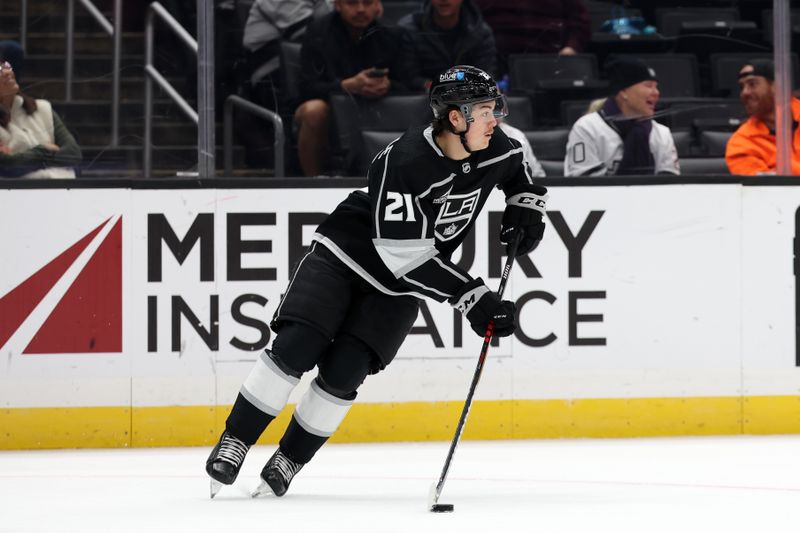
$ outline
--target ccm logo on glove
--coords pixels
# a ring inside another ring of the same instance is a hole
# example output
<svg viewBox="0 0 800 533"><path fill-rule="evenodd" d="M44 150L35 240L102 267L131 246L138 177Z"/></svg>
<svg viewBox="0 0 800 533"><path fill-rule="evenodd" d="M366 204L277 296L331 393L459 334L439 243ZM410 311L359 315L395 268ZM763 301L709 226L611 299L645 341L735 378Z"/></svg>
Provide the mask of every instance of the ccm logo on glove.
<svg viewBox="0 0 800 533"><path fill-rule="evenodd" d="M548 195L541 196L531 193L519 193L507 199L507 205L513 205L525 208L534 209L542 213L545 213L546 205L546 200L548 199Z"/></svg>
<svg viewBox="0 0 800 533"><path fill-rule="evenodd" d="M516 330L516 308L513 302L500 299L497 294L489 289L484 283L482 279L478 278L464 285L459 293L449 300L451 305L463 313L469 321L471 328L480 337L484 337L490 321L494 321L494 336L503 337L511 335Z"/></svg>
<svg viewBox="0 0 800 533"><path fill-rule="evenodd" d="M544 187L533 185L527 185L524 190L507 192L508 196L506 200L507 205L503 215L500 234L500 241L504 244L509 245L517 234L522 233L516 256L526 255L536 247L543 236L545 225L543 217L546 211L547 191Z"/></svg>

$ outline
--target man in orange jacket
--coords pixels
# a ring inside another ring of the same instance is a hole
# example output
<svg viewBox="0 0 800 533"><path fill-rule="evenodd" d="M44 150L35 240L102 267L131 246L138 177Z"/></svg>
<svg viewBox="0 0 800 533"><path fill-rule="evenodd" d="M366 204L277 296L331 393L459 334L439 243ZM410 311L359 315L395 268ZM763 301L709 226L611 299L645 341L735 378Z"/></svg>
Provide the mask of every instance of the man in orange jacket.
<svg viewBox="0 0 800 533"><path fill-rule="evenodd" d="M749 175L776 173L775 104L774 79L774 65L770 59L754 59L743 66L739 73L740 99L750 118L736 130L728 142L725 155L727 166L732 174ZM792 135L791 174L800 176L800 129L797 124L800 119L800 100L791 96Z"/></svg>

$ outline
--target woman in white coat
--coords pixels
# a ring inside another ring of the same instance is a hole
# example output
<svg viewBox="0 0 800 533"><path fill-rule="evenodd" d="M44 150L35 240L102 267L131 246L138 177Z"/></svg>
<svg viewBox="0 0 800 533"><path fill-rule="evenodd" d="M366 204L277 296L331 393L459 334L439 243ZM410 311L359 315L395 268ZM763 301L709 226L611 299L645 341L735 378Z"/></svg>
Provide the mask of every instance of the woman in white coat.
<svg viewBox="0 0 800 533"><path fill-rule="evenodd" d="M75 169L81 162L81 151L75 140L47 100L34 99L21 93L11 65L4 61L0 66L0 177L13 178L75 178Z"/></svg>
<svg viewBox="0 0 800 533"><path fill-rule="evenodd" d="M565 176L647 175L662 174L681 174L676 148L670 130L652 119L660 95L655 71L642 61L634 58L618 58L608 65L610 95L599 110L585 115L576 122L569 134L564 167Z"/></svg>

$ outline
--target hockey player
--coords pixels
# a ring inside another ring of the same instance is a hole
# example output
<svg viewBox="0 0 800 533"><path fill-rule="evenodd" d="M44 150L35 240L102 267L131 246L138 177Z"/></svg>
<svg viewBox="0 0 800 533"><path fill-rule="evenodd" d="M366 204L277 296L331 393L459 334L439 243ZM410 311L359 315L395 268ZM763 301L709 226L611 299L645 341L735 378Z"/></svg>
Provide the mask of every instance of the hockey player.
<svg viewBox="0 0 800 533"><path fill-rule="evenodd" d="M652 120L660 95L655 71L639 59L620 57L610 63L607 70L610 83L610 94L598 111L586 114L575 123L569 134L564 169L564 176L646 175L663 174L680 174L679 162L673 138L669 128Z"/></svg>
<svg viewBox="0 0 800 533"><path fill-rule="evenodd" d="M468 233L493 188L500 187L507 196L500 237L506 245L518 231L522 233L517 255L529 253L543 237L546 188L534 185L529 166L524 163L521 146L497 128L497 118L506 115L506 103L491 75L473 66L455 66L442 73L430 88L430 103L435 117L431 125L411 128L377 155L368 169L368 192L354 191L318 227L309 250L298 264L270 325L277 334L271 348L263 352L241 388L221 436L205 464L212 481L212 496L221 484L233 483L250 448L284 406L302 374L318 366L318 374L299 402L278 447L261 472L263 482L256 494L269 490L282 497L295 475L333 434L349 410L365 377L383 370L390 363L417 318L419 298L447 302L461 311L477 334L483 337L490 321L494 321L494 334L503 337L515 332L515 303L502 300L482 281L451 262L450 257Z"/></svg>

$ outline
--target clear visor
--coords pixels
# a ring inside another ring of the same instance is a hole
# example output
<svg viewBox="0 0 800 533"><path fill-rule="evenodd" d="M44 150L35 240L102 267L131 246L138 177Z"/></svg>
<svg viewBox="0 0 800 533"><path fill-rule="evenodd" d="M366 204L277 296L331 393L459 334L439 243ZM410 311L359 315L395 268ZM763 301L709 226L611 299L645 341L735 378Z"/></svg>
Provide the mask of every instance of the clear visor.
<svg viewBox="0 0 800 533"><path fill-rule="evenodd" d="M508 116L508 107L505 95L501 95L493 100L474 103L469 106L469 111L464 113L468 120L480 123L487 123L494 119L499 119ZM490 106L493 101L495 106Z"/></svg>

